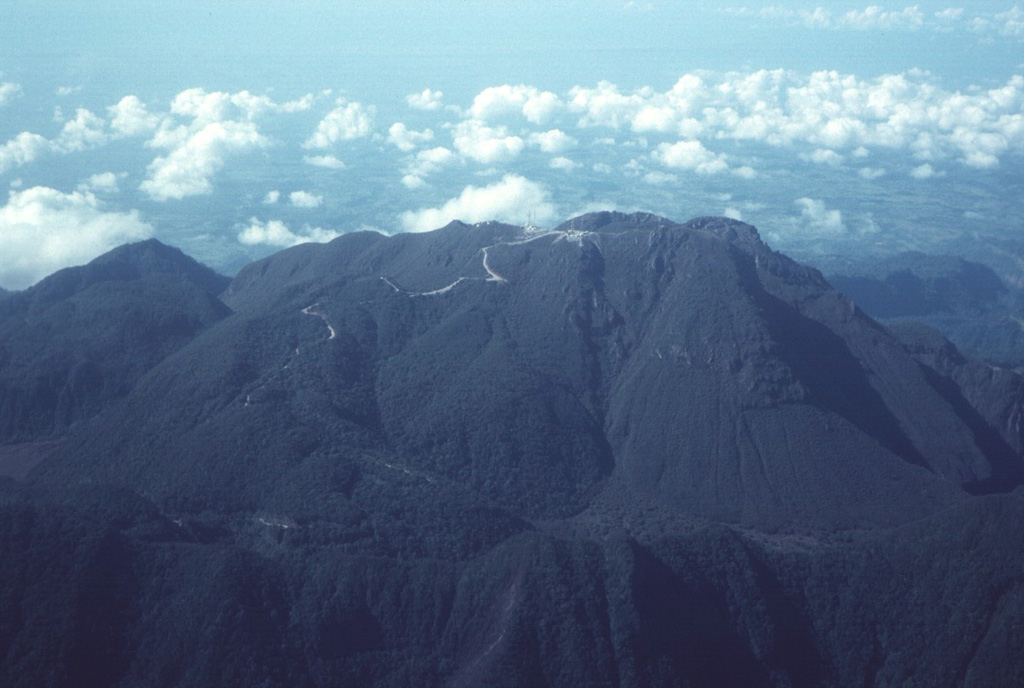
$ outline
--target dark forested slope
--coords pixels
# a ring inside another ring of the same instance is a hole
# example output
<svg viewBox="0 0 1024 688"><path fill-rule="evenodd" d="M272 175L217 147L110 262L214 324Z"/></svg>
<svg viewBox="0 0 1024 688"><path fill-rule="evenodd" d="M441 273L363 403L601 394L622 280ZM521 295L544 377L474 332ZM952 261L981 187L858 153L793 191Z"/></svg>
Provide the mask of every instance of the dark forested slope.
<svg viewBox="0 0 1024 688"><path fill-rule="evenodd" d="M577 218L548 233L493 223L390 237L368 232L290 249L246 267L212 306L215 316L168 352L101 413L76 424L25 484L0 484L0 684L91 685L577 685L642 686L927 684L1009 685L1020 679L1024 578L1019 561L1022 465L1021 379L970 361L932 332L909 329L893 334L866 316L815 272L769 249L749 224L703 217L681 225L647 214L600 213Z"/></svg>
<svg viewBox="0 0 1024 688"><path fill-rule="evenodd" d="M23 292L17 292L0 301L0 444L60 434L73 423L91 416L116 399L124 396L144 373L207 326L226 316L230 310L215 297L230 281L174 249L152 240L120 247L85 265L60 271Z"/></svg>

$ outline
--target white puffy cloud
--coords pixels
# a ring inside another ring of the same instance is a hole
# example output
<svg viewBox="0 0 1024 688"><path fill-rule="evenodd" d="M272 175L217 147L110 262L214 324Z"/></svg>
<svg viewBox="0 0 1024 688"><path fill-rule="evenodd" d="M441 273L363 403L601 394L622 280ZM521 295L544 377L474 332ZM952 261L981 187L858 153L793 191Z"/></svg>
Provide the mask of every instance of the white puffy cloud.
<svg viewBox="0 0 1024 688"><path fill-rule="evenodd" d="M723 211L723 216L732 219L739 221L743 221L743 216L741 210L734 207L726 207Z"/></svg>
<svg viewBox="0 0 1024 688"><path fill-rule="evenodd" d="M105 128L105 121L88 110L80 108L76 110L76 115L74 119L65 123L54 145L55 149L61 152L77 152L97 147L109 141Z"/></svg>
<svg viewBox="0 0 1024 688"><path fill-rule="evenodd" d="M563 152L575 146L577 142L575 138L558 129L553 129L543 132L535 132L530 134L528 138L528 144L539 147L542 152L554 154Z"/></svg>
<svg viewBox="0 0 1024 688"><path fill-rule="evenodd" d="M374 106L365 106L361 103L339 98L336 102L337 107L322 119L314 132L303 145L306 149L319 149L328 148L339 141L352 140L364 137L370 134L373 129L373 122L376 110Z"/></svg>
<svg viewBox="0 0 1024 688"><path fill-rule="evenodd" d="M844 161L844 157L832 150L828 149L816 149L810 153L800 154L800 159L817 164L823 164L831 166L836 166L841 165Z"/></svg>
<svg viewBox="0 0 1024 688"><path fill-rule="evenodd" d="M0 107L1 107L7 104L22 92L21 86L19 84L10 82L0 83Z"/></svg>
<svg viewBox="0 0 1024 688"><path fill-rule="evenodd" d="M123 97L116 105L107 108L110 119L110 127L116 135L127 137L148 134L155 131L161 120L157 115L149 113L144 103L137 97L133 95Z"/></svg>
<svg viewBox="0 0 1024 688"><path fill-rule="evenodd" d="M925 163L912 169L910 173L911 177L922 180L932 178L941 175L933 167L930 163Z"/></svg>
<svg viewBox="0 0 1024 688"><path fill-rule="evenodd" d="M400 150L404 152L410 152L422 144L431 141L434 137L434 133L430 128L420 132L408 129L404 123L396 122L389 127L388 138L388 142L395 146Z"/></svg>
<svg viewBox="0 0 1024 688"><path fill-rule="evenodd" d="M52 144L42 136L29 132L21 132L12 139L0 146L0 174L19 166L32 162L43 154L52 150Z"/></svg>
<svg viewBox="0 0 1024 688"><path fill-rule="evenodd" d="M208 92L200 87L179 92L172 101L169 113L163 115L146 146L165 149L167 153L154 159L147 168L147 178L139 187L153 199L163 201L210 193L212 189L212 177L223 168L229 156L267 146L271 142L258 131L257 120L268 113L289 113L307 109L313 102L312 95L280 104L263 95L255 95L245 90L236 93ZM111 109L111 128L124 136L144 132L153 128L152 117L135 97L126 97Z"/></svg>
<svg viewBox="0 0 1024 688"><path fill-rule="evenodd" d="M280 191L276 190L272 190L267 192L263 199L262 203L268 205L276 204L280 198Z"/></svg>
<svg viewBox="0 0 1024 688"><path fill-rule="evenodd" d="M442 108L443 92L434 90L427 88L421 92L406 96L406 102L411 108L430 111Z"/></svg>
<svg viewBox="0 0 1024 688"><path fill-rule="evenodd" d="M837 236L846 232L841 211L836 209L829 209L823 201L804 197L796 200L795 204L800 208L800 220L805 230L817 235Z"/></svg>
<svg viewBox="0 0 1024 688"><path fill-rule="evenodd" d="M657 185L678 183L678 179L677 175L658 171L652 171L643 175L644 181L650 184Z"/></svg>
<svg viewBox="0 0 1024 688"><path fill-rule="evenodd" d="M239 242L246 245L266 245L285 248L304 243L316 242L321 243L329 241L341 235L338 231L306 226L298 233L293 231L283 222L279 220L262 221L254 217L250 219L249 224L240 231L237 236Z"/></svg>
<svg viewBox="0 0 1024 688"><path fill-rule="evenodd" d="M974 32L983 33L995 32L1002 36L1020 38L1024 37L1024 11L1016 5L1007 11L994 14L973 17L969 24L969 29Z"/></svg>
<svg viewBox="0 0 1024 688"><path fill-rule="evenodd" d="M319 207L323 201L323 196L313 194L302 190L290 192L289 197L290 202L294 207L307 209Z"/></svg>
<svg viewBox="0 0 1024 688"><path fill-rule="evenodd" d="M728 166L723 157L707 149L700 141L692 140L684 140L673 144L663 143L658 146L652 155L654 159L669 168L682 169L708 175L726 171Z"/></svg>
<svg viewBox="0 0 1024 688"><path fill-rule="evenodd" d="M420 188L426 185L425 177L432 175L449 165L457 161L457 155L449 149L444 147L437 147L420 151L405 165L402 181L403 185L411 189Z"/></svg>
<svg viewBox="0 0 1024 688"><path fill-rule="evenodd" d="M523 85L513 86L507 84L484 89L476 96L469 112L474 119L485 121L516 115L521 115L534 124L542 124L546 122L563 107L559 97L550 91L541 91L535 87Z"/></svg>
<svg viewBox="0 0 1024 688"><path fill-rule="evenodd" d="M989 168L1007 154L1024 152L1024 76L1014 75L999 87L963 92L946 91L933 82L929 74L915 70L865 79L835 71L820 71L805 75L779 69L739 73L684 75L669 91L659 91L646 87L630 92L622 92L613 84L601 81L595 88L574 87L567 108L578 114L580 127L627 128L655 139L662 136L701 142L705 147L713 140L753 141L780 147L802 144L834 153L812 153L810 159L834 163L847 152L858 158L877 148L908 151L922 161L953 157L970 167ZM866 12L862 15L882 22L881 14Z"/></svg>
<svg viewBox="0 0 1024 688"><path fill-rule="evenodd" d="M916 5L910 6L898 11L887 11L875 4L862 10L851 10L842 15L837 22L840 27L848 27L860 30L892 30L896 29L915 30L923 26L924 22L924 15Z"/></svg>
<svg viewBox="0 0 1024 688"><path fill-rule="evenodd" d="M340 170L346 167L345 163L334 155L321 155L319 156L304 156L303 161L308 164L318 167L329 169Z"/></svg>
<svg viewBox="0 0 1024 688"><path fill-rule="evenodd" d="M573 170L580 166L580 164L568 158L562 156L558 156L549 160L549 167L552 169L567 171Z"/></svg>
<svg viewBox="0 0 1024 688"><path fill-rule="evenodd" d="M17 289L27 287L58 269L86 262L117 245L151 236L153 228L139 218L137 211L113 212L104 210L101 202L89 190L66 193L47 187L34 187L19 191L11 191L6 205L0 207L0 286Z"/></svg>
<svg viewBox="0 0 1024 688"><path fill-rule="evenodd" d="M469 119L458 123L454 128L453 141L456 149L463 155L483 164L492 164L509 161L520 154L525 145L523 139L509 133L505 126L492 127L479 120Z"/></svg>
<svg viewBox="0 0 1024 688"><path fill-rule="evenodd" d="M495 220L521 224L530 221L540 224L548 223L557 216L546 189L541 185L518 175L510 174L495 183L485 187L467 186L458 197L451 199L438 208L428 208L402 213L400 217L401 224L406 231L427 231L441 227L454 220L459 220L470 223Z"/></svg>
<svg viewBox="0 0 1024 688"><path fill-rule="evenodd" d="M868 167L863 167L858 170L858 174L862 179L871 180L877 179L883 176L887 173L885 169Z"/></svg>
<svg viewBox="0 0 1024 688"><path fill-rule="evenodd" d="M104 193L111 194L115 194L119 192L118 175L112 172L105 172L92 175L78 187L79 191Z"/></svg>
<svg viewBox="0 0 1024 688"><path fill-rule="evenodd" d="M155 200L163 201L210 193L212 189L210 178L224 166L226 155L268 145L267 141L259 132L254 123L228 120L208 122L197 131L179 131L160 142L173 143L171 152L152 161L147 168L148 177L139 187ZM195 121L200 122L207 117L201 116Z"/></svg>
<svg viewBox="0 0 1024 688"><path fill-rule="evenodd" d="M603 126L617 129L632 122L638 112L647 106L647 101L654 92L650 89L644 89L637 93L629 94L622 94L614 83L601 80L595 88L573 87L569 93L570 97L569 106L572 111L581 113L579 124L583 126Z"/></svg>

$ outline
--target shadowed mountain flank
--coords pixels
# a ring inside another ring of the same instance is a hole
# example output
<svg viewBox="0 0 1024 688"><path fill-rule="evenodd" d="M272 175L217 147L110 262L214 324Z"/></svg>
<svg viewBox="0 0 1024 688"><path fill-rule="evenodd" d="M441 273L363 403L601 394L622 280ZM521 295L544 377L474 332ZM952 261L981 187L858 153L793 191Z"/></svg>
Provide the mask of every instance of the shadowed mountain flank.
<svg viewBox="0 0 1024 688"><path fill-rule="evenodd" d="M434 232L388 236L364 231L286 250L245 267L228 285L150 243L126 248L86 267L106 276L64 275L23 308L25 314L74 302L80 314L140 299L190 327L140 330L154 353L98 411L65 424L33 469L17 454L20 481L0 484L0 582L0 678L4 685L66 685L62 676L95 675L97 685L129 686L155 678L169 685L683 686L887 685L925 676L929 685L1006 684L1024 675L1019 648L1024 582L1016 565L1022 518L1024 382L1012 372L973 362L933 331L909 324L886 330L811 269L770 249L750 224L706 216L681 224L653 215L608 212L574 218L553 229L455 222ZM65 344L74 353L124 340L119 321L92 319L93 334ZM20 415L10 415L10 436L46 437ZM89 637L88 614L103 621ZM89 658L102 643L102 666Z"/></svg>

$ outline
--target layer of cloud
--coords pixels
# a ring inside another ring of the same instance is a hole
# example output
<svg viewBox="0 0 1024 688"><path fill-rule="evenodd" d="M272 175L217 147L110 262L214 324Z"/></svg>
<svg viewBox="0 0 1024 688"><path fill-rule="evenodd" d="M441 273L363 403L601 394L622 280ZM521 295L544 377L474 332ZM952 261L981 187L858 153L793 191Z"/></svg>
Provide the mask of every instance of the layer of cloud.
<svg viewBox="0 0 1024 688"><path fill-rule="evenodd" d="M344 162L335 156L331 155L320 155L318 156L304 156L303 161L308 164L321 168L338 170L345 169L346 166Z"/></svg>
<svg viewBox="0 0 1024 688"><path fill-rule="evenodd" d="M609 128L698 142L705 150L713 140L753 141L779 147L801 144L815 147L805 158L814 163L840 164L845 150L860 158L876 148L907 151L923 161L952 157L970 168L985 169L997 166L1001 157L1010 152L1024 152L1024 76L1014 75L1001 87L964 93L944 91L925 73L914 71L865 79L833 71L819 71L806 76L784 70L761 70L749 73L729 73L721 75L685 75L667 92L645 88L623 93L613 83L601 82L594 88L573 87L567 109L578 116L578 126ZM663 147L657 155L664 162L679 158L679 166L695 166L687 161L703 153L693 142L669 151Z"/></svg>
<svg viewBox="0 0 1024 688"><path fill-rule="evenodd" d="M192 196L212 193L212 177L223 168L229 156L265 147L271 143L259 130L257 120L268 113L291 113L308 109L313 101L312 95L279 104L268 97L244 91L235 93L208 92L198 87L180 92L172 101L169 113L161 117L147 145L168 150L167 154L156 158L147 166L147 177L139 187L152 199L160 201L177 200ZM112 110L112 126L124 133L144 132L152 127L152 118L138 101L130 97L121 100Z"/></svg>
<svg viewBox="0 0 1024 688"><path fill-rule="evenodd" d="M577 140L559 129L552 129L544 132L537 132L530 134L527 140L530 145L538 147L542 151L546 153L555 154L561 153L577 145Z"/></svg>
<svg viewBox="0 0 1024 688"><path fill-rule="evenodd" d="M663 143L658 146L652 156L657 161L669 168L686 170L707 175L721 173L729 168L723 156L714 153L705 148L700 141L690 140L688 141L679 141L673 144Z"/></svg>
<svg viewBox="0 0 1024 688"><path fill-rule="evenodd" d="M115 194L119 192L119 175L112 172L105 172L92 175L78 187L79 191L103 193L106 194Z"/></svg>
<svg viewBox="0 0 1024 688"><path fill-rule="evenodd" d="M806 232L816 236L838 236L846 233L846 227L840 210L828 208L825 201L803 197L796 200L795 205L800 209L800 220Z"/></svg>
<svg viewBox="0 0 1024 688"><path fill-rule="evenodd" d="M510 174L495 183L485 187L467 186L458 197L451 199L438 208L428 208L402 213L400 219L402 227L407 231L419 232L432 230L446 225L455 219L470 223L495 220L521 224L532 222L542 225L553 220L557 215L548 192L542 185L518 175Z"/></svg>
<svg viewBox="0 0 1024 688"><path fill-rule="evenodd" d="M375 106L367 106L360 103L340 98L335 102L337 106L320 121L312 135L307 139L303 146L309 149L321 149L328 148L341 141L353 140L367 136L373 131L373 124L376 111Z"/></svg>
<svg viewBox="0 0 1024 688"><path fill-rule="evenodd" d="M432 90L428 88L419 93L413 94L406 96L406 102L411 108L428 111L441 109L443 102L443 92Z"/></svg>
<svg viewBox="0 0 1024 688"><path fill-rule="evenodd" d="M409 152L415 149L421 145L434 139L434 133L430 128L420 132L409 129L404 123L396 122L389 128L388 137L388 142L395 146L400 150L404 152Z"/></svg>
<svg viewBox="0 0 1024 688"><path fill-rule="evenodd" d="M487 121L521 115L533 124L543 124L549 120L564 106L558 96L551 91L542 91L532 86L520 85L503 85L485 88L475 97L469 112L470 116L478 120Z"/></svg>
<svg viewBox="0 0 1024 688"><path fill-rule="evenodd" d="M186 134L181 141L172 144L170 154L153 159L147 169L148 175L139 188L155 200L164 201L211 193L212 187L211 177L222 168L228 155L267 145L269 141L260 134L255 124L251 122L227 121L209 122L196 131Z"/></svg>
<svg viewBox="0 0 1024 688"><path fill-rule="evenodd" d="M453 142L456 149L463 155L480 163L488 165L507 162L517 157L526 145L521 137L509 133L508 129L503 126L492 127L478 119L469 119L456 124L453 134Z"/></svg>
<svg viewBox="0 0 1024 688"><path fill-rule="evenodd" d="M105 210L100 200L90 191L63 192L47 187L33 187L20 191L11 191L6 205L0 207L0 285L6 288L19 289L27 287L58 269L87 262L98 255L123 243L152 236L153 227L141 220L137 211L115 212Z"/></svg>
<svg viewBox="0 0 1024 688"><path fill-rule="evenodd" d="M0 108L6 105L23 92L19 84L11 82L0 83Z"/></svg>
<svg viewBox="0 0 1024 688"><path fill-rule="evenodd" d="M263 221L254 217L249 222L237 235L238 241L243 244L253 246L261 245L282 248L294 246L299 244L312 242L323 243L340 236L340 232L315 227L305 226L298 232L293 231L283 222L279 220Z"/></svg>
<svg viewBox="0 0 1024 688"><path fill-rule="evenodd" d="M302 190L290 192L289 197L291 205L298 208L310 209L318 207L323 203L323 196L310 193Z"/></svg>
<svg viewBox="0 0 1024 688"><path fill-rule="evenodd" d="M1018 36L1023 34L1015 33L1014 21L1021 13L1017 6L1005 12L979 12L973 8L969 11L962 7L950 7L932 12L924 12L919 5L915 4L898 9L888 9L879 5L869 5L861 9L835 10L820 6L810 9L798 9L772 5L760 8L726 7L721 11L734 16L749 17L763 21L778 22L815 29L891 32L929 30L939 33L946 33L953 30L996 31L1006 36Z"/></svg>
<svg viewBox="0 0 1024 688"><path fill-rule="evenodd" d="M456 162L458 158L454 152L444 147L437 147L420 151L408 161L403 170L404 174L402 180L403 185L411 189L420 188L426 185L426 178L438 172L444 168Z"/></svg>

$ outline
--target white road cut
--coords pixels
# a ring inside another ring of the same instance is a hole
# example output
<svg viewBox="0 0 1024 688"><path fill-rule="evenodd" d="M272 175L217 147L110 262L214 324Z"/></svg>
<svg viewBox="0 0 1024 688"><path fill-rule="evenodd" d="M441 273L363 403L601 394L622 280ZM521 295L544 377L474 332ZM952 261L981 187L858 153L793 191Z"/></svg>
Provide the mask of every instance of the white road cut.
<svg viewBox="0 0 1024 688"><path fill-rule="evenodd" d="M329 331L329 340L336 338L337 334L336 331L330 323L326 315L315 310L314 309L320 304L313 304L315 305L308 306L300 311L304 314L319 317L327 327Z"/></svg>

